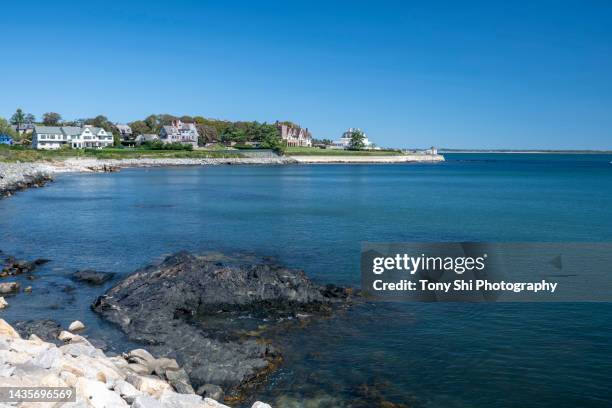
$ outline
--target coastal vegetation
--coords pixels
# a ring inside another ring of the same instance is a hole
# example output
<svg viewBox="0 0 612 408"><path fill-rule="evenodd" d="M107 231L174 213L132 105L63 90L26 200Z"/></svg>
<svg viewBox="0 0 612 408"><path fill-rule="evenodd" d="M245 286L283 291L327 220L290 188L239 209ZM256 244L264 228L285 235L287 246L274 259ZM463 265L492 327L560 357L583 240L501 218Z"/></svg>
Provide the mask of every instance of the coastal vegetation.
<svg viewBox="0 0 612 408"><path fill-rule="evenodd" d="M20 146L8 146L0 145L0 162L32 162L64 160L70 158L122 159L153 158L234 158L241 157L239 152L212 150L178 150L147 148L132 148L128 149L120 148L92 149L69 149L47 150L35 150Z"/></svg>
<svg viewBox="0 0 612 408"><path fill-rule="evenodd" d="M396 156L404 154L401 150L354 150L332 149L324 149L313 147L286 147L285 154L293 156L298 156L302 155L307 156L377 156Z"/></svg>
<svg viewBox="0 0 612 408"><path fill-rule="evenodd" d="M359 129L354 129L351 133L350 141L349 146L349 150L362 150L365 146L365 141L364 143L365 136L364 132Z"/></svg>

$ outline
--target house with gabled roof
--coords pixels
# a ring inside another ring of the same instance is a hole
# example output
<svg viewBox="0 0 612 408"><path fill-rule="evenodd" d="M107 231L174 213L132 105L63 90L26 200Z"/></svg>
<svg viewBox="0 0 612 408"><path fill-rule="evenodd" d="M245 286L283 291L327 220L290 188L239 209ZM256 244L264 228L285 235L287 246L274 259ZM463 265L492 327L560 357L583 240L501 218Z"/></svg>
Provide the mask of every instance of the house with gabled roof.
<svg viewBox="0 0 612 408"><path fill-rule="evenodd" d="M199 136L196 125L192 123L185 123L178 119L172 121L171 125L162 126L159 133L159 139L164 143L174 143L189 144L196 148L198 145L198 138Z"/></svg>
<svg viewBox="0 0 612 408"><path fill-rule="evenodd" d="M83 127L67 126L60 127L58 126L42 126L36 125L32 135L32 148L37 149L53 150L61 148L65 146L71 148L88 148L99 149L112 146L114 141L112 133L100 128L87 125Z"/></svg>

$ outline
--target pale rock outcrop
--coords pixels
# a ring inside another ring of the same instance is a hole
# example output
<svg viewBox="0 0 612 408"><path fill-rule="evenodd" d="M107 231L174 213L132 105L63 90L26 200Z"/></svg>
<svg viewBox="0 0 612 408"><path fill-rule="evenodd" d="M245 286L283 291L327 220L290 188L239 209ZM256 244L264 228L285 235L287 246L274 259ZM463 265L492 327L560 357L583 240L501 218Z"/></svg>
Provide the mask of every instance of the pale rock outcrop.
<svg viewBox="0 0 612 408"><path fill-rule="evenodd" d="M2 319L0 319L0 338L20 338L20 336L16 330L5 321Z"/></svg>
<svg viewBox="0 0 612 408"><path fill-rule="evenodd" d="M20 288L20 286L19 282L2 282L4 283L0 283L0 294L9 294L18 292Z"/></svg>
<svg viewBox="0 0 612 408"><path fill-rule="evenodd" d="M128 407L127 402L121 398L121 396L114 392L108 389L104 383L86 378L80 378L76 385L77 395L81 395L89 403L87 404L94 408L112 408Z"/></svg>
<svg viewBox="0 0 612 408"><path fill-rule="evenodd" d="M8 307L9 304L8 303L4 298L5 297L0 297L0 309L4 309L4 308Z"/></svg>
<svg viewBox="0 0 612 408"><path fill-rule="evenodd" d="M172 387L166 382L157 377L147 375L127 374L126 381L132 385L137 389L142 392L158 398L166 391L172 390Z"/></svg>
<svg viewBox="0 0 612 408"><path fill-rule="evenodd" d="M136 397L131 407L134 408L162 408L162 405L160 401L148 395L144 394Z"/></svg>
<svg viewBox="0 0 612 408"><path fill-rule="evenodd" d="M64 342L68 342L75 338L75 335L67 331L61 331L58 337L58 339Z"/></svg>
<svg viewBox="0 0 612 408"><path fill-rule="evenodd" d="M75 321L73 321L69 326L68 330L72 332L81 330L85 329L85 326L81 321L77 320Z"/></svg>
<svg viewBox="0 0 612 408"><path fill-rule="evenodd" d="M251 408L273 408L270 405L259 401L258 401L254 403Z"/></svg>
<svg viewBox="0 0 612 408"><path fill-rule="evenodd" d="M205 397L195 394L185 371L174 359L164 358L156 358L144 349L136 349L122 356L108 357L100 350L95 348L86 338L66 332L59 333L65 344L58 347L50 342L46 342L35 334L30 334L28 339L23 339L15 329L5 321L0 318L0 382L1 386L26 387L42 386L53 387L74 387L76 391L76 401L60 404L64 408L230 408L208 397L215 394L222 398L222 390L213 388L206 389ZM55 403L23 403L18 406L25 408L53 408L59 406ZM147 366L149 371L158 375L140 375L131 370L134 365ZM272 408L267 404L256 402L252 408ZM7 406L0 403L0 408ZM136 360L140 363L130 363Z"/></svg>

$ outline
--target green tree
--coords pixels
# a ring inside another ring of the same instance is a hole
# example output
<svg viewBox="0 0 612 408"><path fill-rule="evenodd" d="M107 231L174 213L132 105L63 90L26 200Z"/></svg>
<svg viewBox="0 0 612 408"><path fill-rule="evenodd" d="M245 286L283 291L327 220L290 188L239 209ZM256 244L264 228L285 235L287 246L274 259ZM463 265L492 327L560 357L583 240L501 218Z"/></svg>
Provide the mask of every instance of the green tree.
<svg viewBox="0 0 612 408"><path fill-rule="evenodd" d="M148 115L144 120L144 122L149 129L152 133L158 133L160 129L160 124L158 121L158 116L156 115Z"/></svg>
<svg viewBox="0 0 612 408"><path fill-rule="evenodd" d="M282 140L277 128L275 125L264 123L260 125L261 143L261 147L271 149L280 154L284 153L286 148L285 144Z"/></svg>
<svg viewBox="0 0 612 408"><path fill-rule="evenodd" d="M359 150L363 149L365 145L364 142L365 136L363 132L361 130L357 129L352 131L349 146L349 150Z"/></svg>
<svg viewBox="0 0 612 408"><path fill-rule="evenodd" d="M25 123L29 124L33 124L36 120L34 115L30 113L29 113L24 116Z"/></svg>
<svg viewBox="0 0 612 408"><path fill-rule="evenodd" d="M114 126L105 115L99 115L93 118L87 119L84 122L84 124L96 127L102 128L107 131L112 132L117 129Z"/></svg>
<svg viewBox="0 0 612 408"><path fill-rule="evenodd" d="M48 112L43 114L43 124L49 126L55 126L59 124L62 119L61 115L57 113L53 112Z"/></svg>
<svg viewBox="0 0 612 408"><path fill-rule="evenodd" d="M129 123L129 125L131 128L134 136L137 136L143 134L152 133L152 131L149 127L145 122L141 120L139 120Z"/></svg>
<svg viewBox="0 0 612 408"><path fill-rule="evenodd" d="M10 136L14 138L17 138L17 133L12 127L10 123L5 119L0 117L0 135L6 135Z"/></svg>
<svg viewBox="0 0 612 408"><path fill-rule="evenodd" d="M18 108L14 114L12 116L10 120L11 124L16 125L17 129L17 133L18 133L25 121L25 116L21 108Z"/></svg>
<svg viewBox="0 0 612 408"><path fill-rule="evenodd" d="M199 137L198 138L198 145L203 146L209 143L215 143L218 139L218 134L216 128L210 125L196 124L196 129L197 127Z"/></svg>

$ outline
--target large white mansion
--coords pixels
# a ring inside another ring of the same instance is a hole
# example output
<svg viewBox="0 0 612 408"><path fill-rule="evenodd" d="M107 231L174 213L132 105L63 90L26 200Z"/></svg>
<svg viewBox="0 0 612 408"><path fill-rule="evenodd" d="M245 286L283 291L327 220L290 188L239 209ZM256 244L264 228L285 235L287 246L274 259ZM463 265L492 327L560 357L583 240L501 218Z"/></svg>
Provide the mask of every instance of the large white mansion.
<svg viewBox="0 0 612 408"><path fill-rule="evenodd" d="M68 126L41 126L35 125L32 135L32 147L35 149L43 149L50 150L62 148L64 146L75 148L92 148L99 149L113 145L113 134L101 128L86 125L82 127Z"/></svg>
<svg viewBox="0 0 612 408"><path fill-rule="evenodd" d="M331 148L340 149L349 149L351 142L351 138L354 132L362 130L358 128L350 128L345 132L343 133L341 139L337 140L332 143ZM364 131L363 133L363 143L365 149L369 149L373 148L373 144L369 140Z"/></svg>

